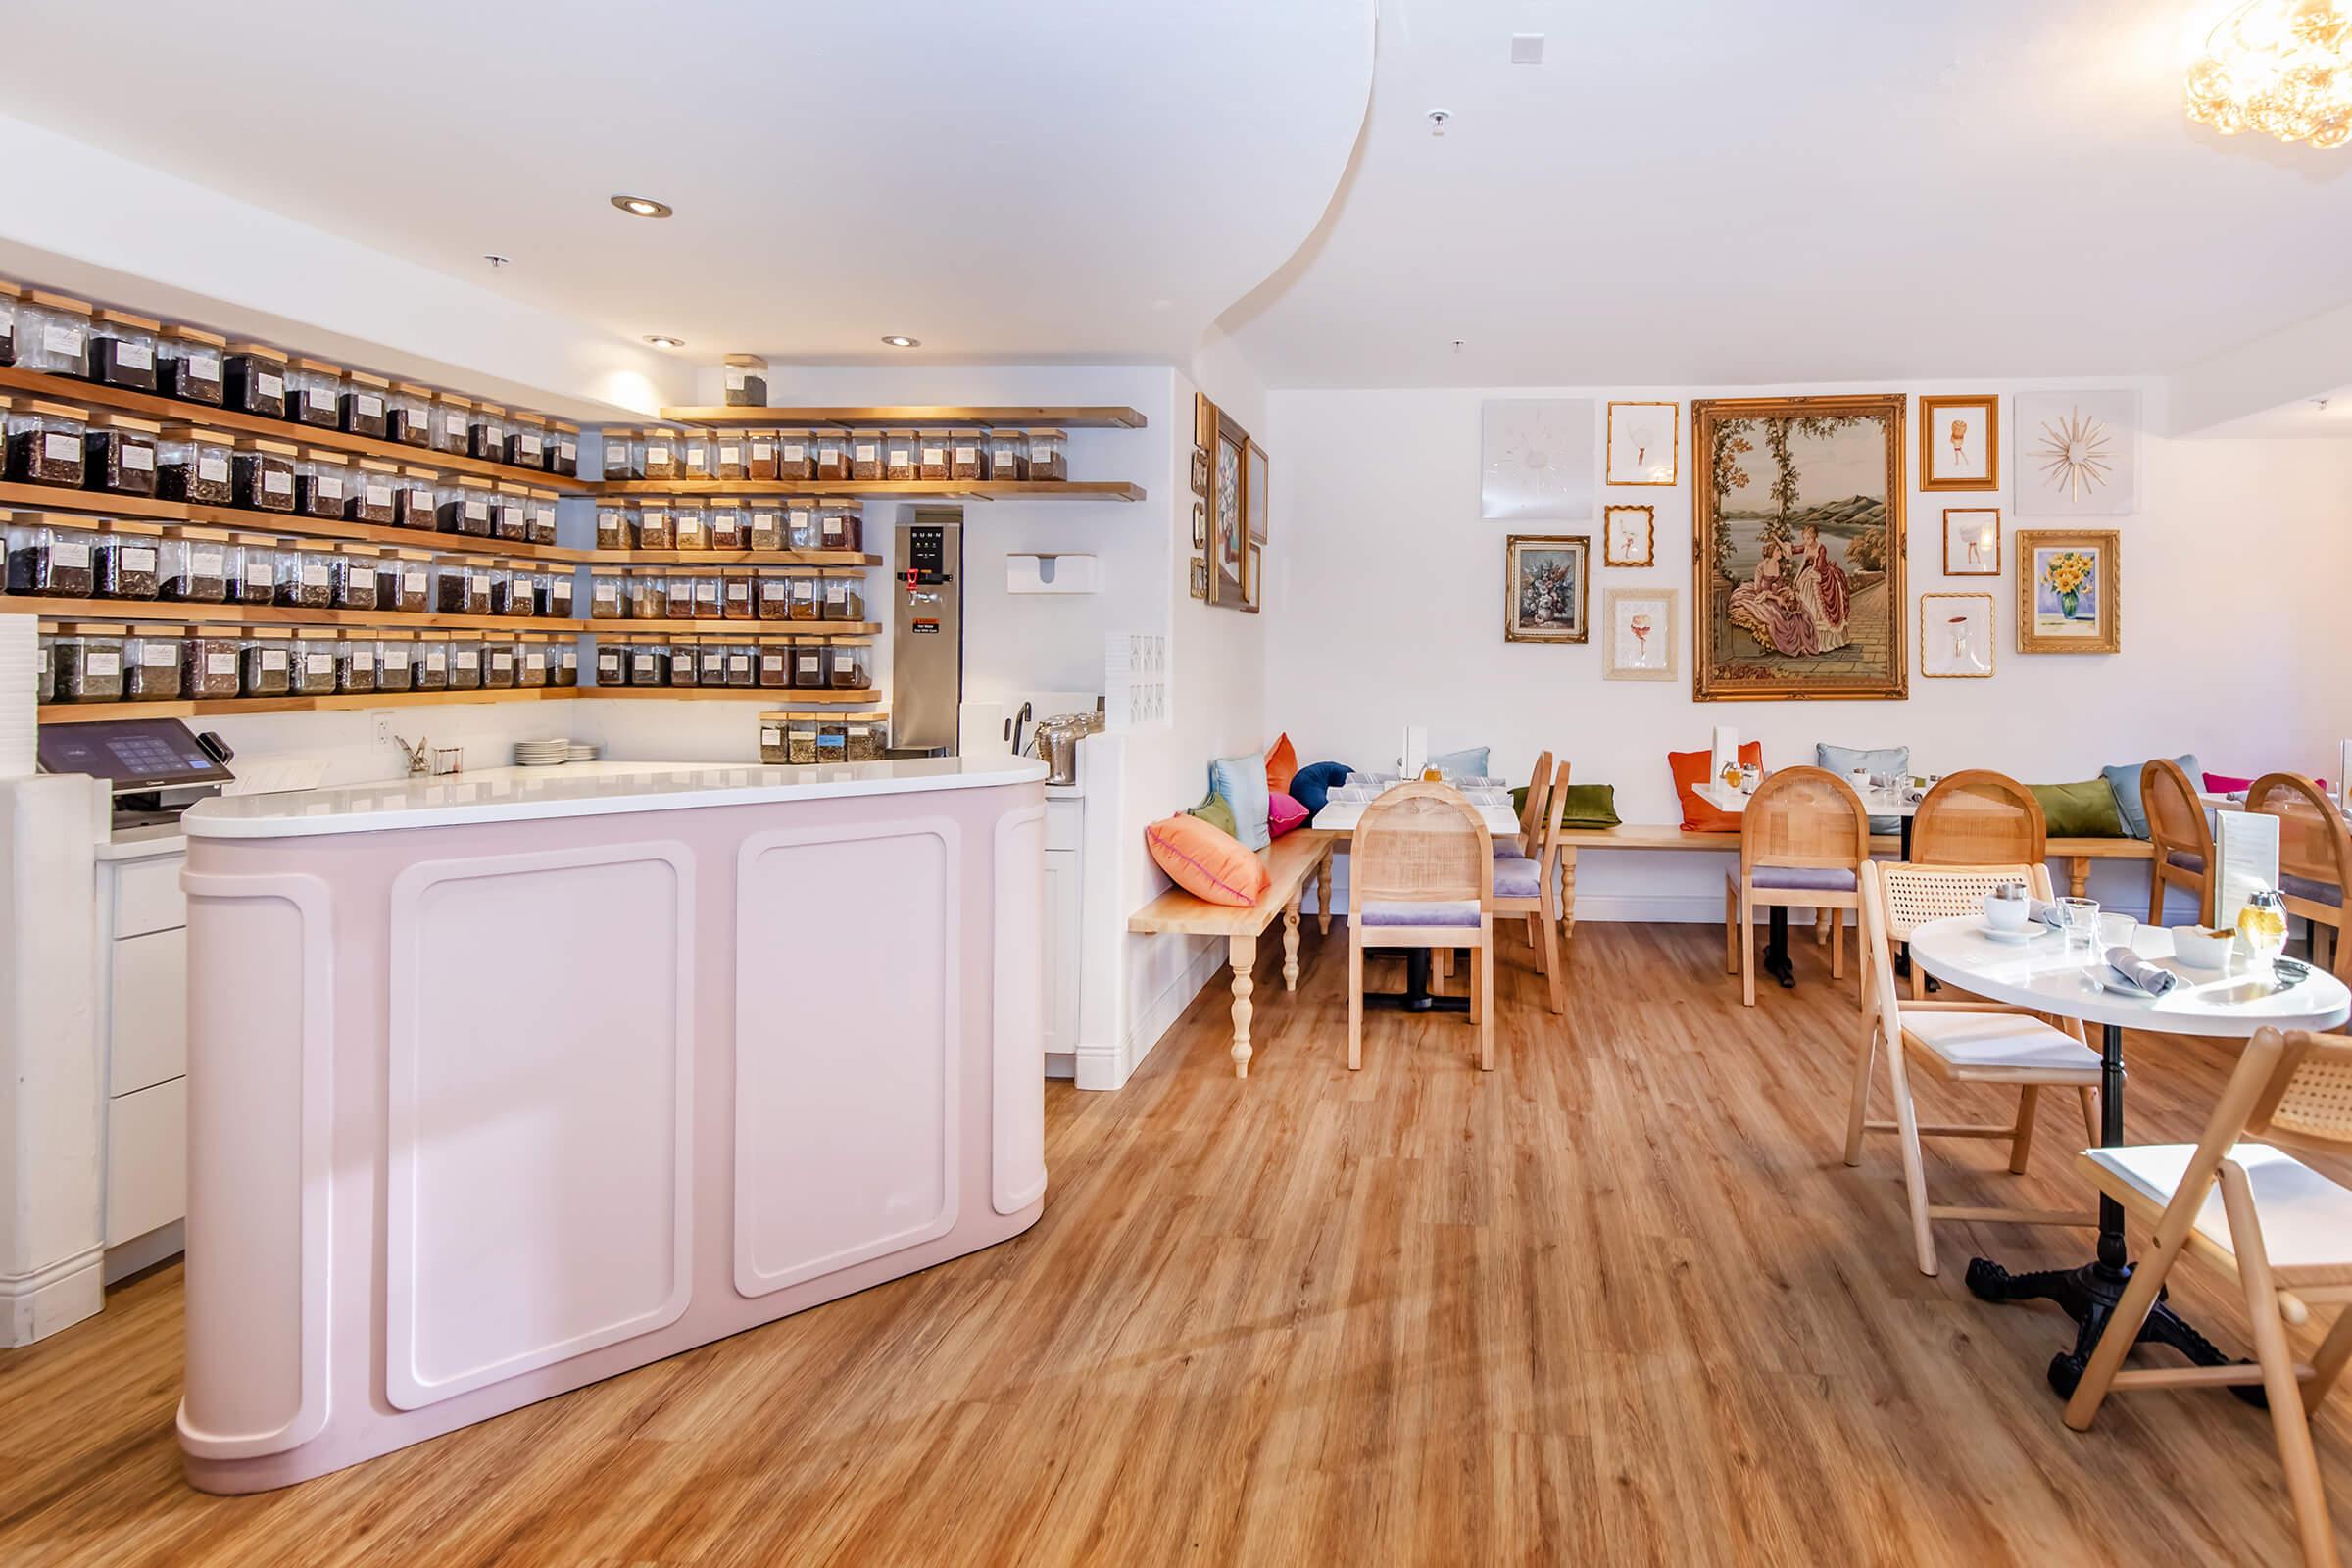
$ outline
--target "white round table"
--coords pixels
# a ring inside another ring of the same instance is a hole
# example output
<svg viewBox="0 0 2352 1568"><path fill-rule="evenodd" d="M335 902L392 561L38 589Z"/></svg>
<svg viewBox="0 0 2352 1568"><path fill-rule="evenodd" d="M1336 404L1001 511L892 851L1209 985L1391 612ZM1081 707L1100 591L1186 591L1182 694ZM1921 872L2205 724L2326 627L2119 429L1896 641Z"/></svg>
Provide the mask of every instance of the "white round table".
<svg viewBox="0 0 2352 1568"><path fill-rule="evenodd" d="M2243 1039L2264 1027L2332 1029L2352 1018L2352 990L2328 972L2313 968L2290 984L2242 958L2224 971L2194 970L2175 960L2170 931L2140 925L2132 943L2135 953L2174 972L2180 982L2160 999L2108 992L2088 978L2092 967L2104 967L2103 950L2069 952L2062 934L2043 930L2019 944L1988 936L1981 915L1944 918L1913 929L1909 939L1912 961L1942 982L1984 998L2101 1026L2101 1146L2112 1147L2124 1142L2123 1034L2126 1029ZM2052 1299L2080 1325L2074 1349L2057 1353L2047 1372L2053 1388L2069 1396L2130 1276L2123 1207L2102 1194L2096 1260L2081 1267L2014 1275L1989 1258L1971 1259L1966 1278L1972 1292L1985 1300ZM2150 1312L2139 1339L2169 1344L2200 1365L2226 1365L2226 1357L2161 1299Z"/></svg>

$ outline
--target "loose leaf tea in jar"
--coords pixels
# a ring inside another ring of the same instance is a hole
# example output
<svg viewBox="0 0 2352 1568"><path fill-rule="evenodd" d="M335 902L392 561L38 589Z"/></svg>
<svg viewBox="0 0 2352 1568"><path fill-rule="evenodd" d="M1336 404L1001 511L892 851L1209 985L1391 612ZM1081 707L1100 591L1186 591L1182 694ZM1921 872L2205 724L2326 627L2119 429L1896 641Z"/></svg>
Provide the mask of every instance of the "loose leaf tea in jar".
<svg viewBox="0 0 2352 1568"><path fill-rule="evenodd" d="M951 474L951 437L942 431L923 431L916 435L916 478L926 481L947 481Z"/></svg>
<svg viewBox="0 0 2352 1568"><path fill-rule="evenodd" d="M430 428L429 448L436 453L463 456L468 454L474 411L469 399L447 393L437 393L435 399Z"/></svg>
<svg viewBox="0 0 2352 1568"><path fill-rule="evenodd" d="M266 628L252 631L241 647L241 678L244 695L252 697L282 696L290 692L292 680L293 642L290 632Z"/></svg>
<svg viewBox="0 0 2352 1568"><path fill-rule="evenodd" d="M231 546L226 535L191 528L174 538L164 539L159 546L159 586L161 597L174 601L218 604L228 599Z"/></svg>
<svg viewBox="0 0 2352 1568"><path fill-rule="evenodd" d="M433 394L430 388L414 383L394 382L387 397L386 418L387 438L402 445L419 448L429 447L432 433Z"/></svg>
<svg viewBox="0 0 2352 1568"><path fill-rule="evenodd" d="M730 354L724 357L722 376L725 405L739 407L765 407L768 398L767 364L761 357L746 354Z"/></svg>
<svg viewBox="0 0 2352 1568"><path fill-rule="evenodd" d="M332 450L313 449L302 453L296 466L296 511L300 515L327 519L344 519L351 480L349 464L343 454Z"/></svg>
<svg viewBox="0 0 2352 1568"><path fill-rule="evenodd" d="M55 701L66 703L120 701L123 694L124 626L91 627L73 626L53 640Z"/></svg>
<svg viewBox="0 0 2352 1568"><path fill-rule="evenodd" d="M117 414L101 414L93 417L83 439L85 483L88 488L143 497L156 494L161 424Z"/></svg>
<svg viewBox="0 0 2352 1568"><path fill-rule="evenodd" d="M299 358L288 361L287 379L288 404L285 417L300 423L326 429L335 428L338 422L344 371L341 367L322 361Z"/></svg>
<svg viewBox="0 0 2352 1568"><path fill-rule="evenodd" d="M279 540L256 536L237 536L237 554L232 563L237 573L230 585L230 602L248 605L268 605L275 603L277 578L285 568L285 547Z"/></svg>
<svg viewBox="0 0 2352 1568"><path fill-rule="evenodd" d="M239 508L291 514L295 509L296 470L299 449L290 444L243 436L237 440L232 470L232 501Z"/></svg>
<svg viewBox="0 0 2352 1568"><path fill-rule="evenodd" d="M87 302L36 289L26 293L18 309L17 364L22 368L83 379L89 376L89 338L92 327L92 307Z"/></svg>
<svg viewBox="0 0 2352 1568"><path fill-rule="evenodd" d="M82 487L85 473L84 439L88 412L84 409L42 401L16 404L7 415L7 477L15 482Z"/></svg>
<svg viewBox="0 0 2352 1568"><path fill-rule="evenodd" d="M120 523L99 535L94 545L94 572L98 597L137 600L155 600L160 594L160 531L125 531Z"/></svg>
<svg viewBox="0 0 2352 1568"><path fill-rule="evenodd" d="M432 469L403 468L396 494L398 526L414 529L432 530L438 526L438 476Z"/></svg>
<svg viewBox="0 0 2352 1568"><path fill-rule="evenodd" d="M197 505L225 507L233 504L232 463L235 438L227 433L191 426L172 426L163 431L159 451L157 496Z"/></svg>
<svg viewBox="0 0 2352 1568"><path fill-rule="evenodd" d="M517 413L510 418L504 444L503 459L509 465L544 472L547 442L547 426L544 416L529 413Z"/></svg>
<svg viewBox="0 0 2352 1568"><path fill-rule="evenodd" d="M182 648L179 636L139 634L126 638L124 656L124 698L129 701L174 701L183 696Z"/></svg>
<svg viewBox="0 0 2352 1568"><path fill-rule="evenodd" d="M89 378L101 384L147 392L157 391L157 335L162 324L154 319L114 311L96 312L89 339Z"/></svg>
<svg viewBox="0 0 2352 1568"><path fill-rule="evenodd" d="M578 452L580 431L577 426L563 421L551 420L549 440L545 456L547 471L567 477L576 476L578 471Z"/></svg>
<svg viewBox="0 0 2352 1568"><path fill-rule="evenodd" d="M188 636L181 641L182 666L182 684L186 697L193 699L226 699L240 696L239 648L237 640L229 636L199 632Z"/></svg>
<svg viewBox="0 0 2352 1568"><path fill-rule="evenodd" d="M401 481L398 465L378 460L363 460L355 465L346 504L346 515L352 520L374 526L396 526L399 518L397 502Z"/></svg>
<svg viewBox="0 0 2352 1568"><path fill-rule="evenodd" d="M223 404L226 340L219 335L182 325L166 325L160 332L157 345L157 383L159 392L177 399L217 408Z"/></svg>
<svg viewBox="0 0 2352 1568"><path fill-rule="evenodd" d="M284 565L278 576L276 603L283 607L309 609L329 609L333 591L332 555L328 550L298 547L285 553Z"/></svg>
<svg viewBox="0 0 2352 1568"><path fill-rule="evenodd" d="M387 552L377 559L377 609L407 613L422 613L430 610L430 558L419 552Z"/></svg>
<svg viewBox="0 0 2352 1568"><path fill-rule="evenodd" d="M84 530L35 522L22 522L9 526L7 586L10 593L67 598L92 598L95 584L94 547L97 536Z"/></svg>
<svg viewBox="0 0 2352 1568"><path fill-rule="evenodd" d="M349 433L381 440L390 438L390 400L392 385L388 378L362 371L351 371L337 403L340 428Z"/></svg>
<svg viewBox="0 0 2352 1568"><path fill-rule="evenodd" d="M226 409L259 417L278 419L286 417L289 364L284 354L266 345L249 343L236 345L225 360L224 401Z"/></svg>

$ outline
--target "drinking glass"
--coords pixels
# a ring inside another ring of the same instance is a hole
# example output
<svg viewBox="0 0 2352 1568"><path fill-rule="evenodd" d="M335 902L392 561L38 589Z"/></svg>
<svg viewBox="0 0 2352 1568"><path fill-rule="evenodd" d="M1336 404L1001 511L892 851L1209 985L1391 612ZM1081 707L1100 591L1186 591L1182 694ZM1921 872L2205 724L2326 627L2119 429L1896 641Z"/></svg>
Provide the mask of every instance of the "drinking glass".
<svg viewBox="0 0 2352 1568"><path fill-rule="evenodd" d="M2096 901L2082 898L2066 897L2057 901L2065 927L2067 947L2070 953L2088 950L2095 944L2100 906Z"/></svg>
<svg viewBox="0 0 2352 1568"><path fill-rule="evenodd" d="M2101 953L2116 947L2133 947L2139 922L2134 916L2125 912L2107 911L2096 916L2097 942Z"/></svg>
<svg viewBox="0 0 2352 1568"><path fill-rule="evenodd" d="M2236 925L2239 938L2257 961L2265 962L2276 959L2283 951L2287 936L2287 918L2282 897L2277 890L2265 889L2254 892L2238 913Z"/></svg>

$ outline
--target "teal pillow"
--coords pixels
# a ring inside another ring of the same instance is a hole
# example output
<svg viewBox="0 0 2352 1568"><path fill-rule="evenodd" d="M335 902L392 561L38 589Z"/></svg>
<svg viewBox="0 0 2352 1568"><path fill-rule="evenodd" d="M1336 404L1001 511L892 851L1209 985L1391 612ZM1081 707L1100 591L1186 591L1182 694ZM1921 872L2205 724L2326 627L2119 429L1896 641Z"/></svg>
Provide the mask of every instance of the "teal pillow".
<svg viewBox="0 0 2352 1568"><path fill-rule="evenodd" d="M2078 783L2029 786L2044 811L2047 837L2054 838L2119 838L2130 837L2114 793L2104 776Z"/></svg>
<svg viewBox="0 0 2352 1568"><path fill-rule="evenodd" d="M1269 825L1270 794L1266 781L1263 752L1211 761L1209 772L1210 793L1225 804L1231 812L1234 837L1248 849L1264 850L1272 843Z"/></svg>
<svg viewBox="0 0 2352 1568"><path fill-rule="evenodd" d="M2130 837L2145 841L2151 837L2141 793L2141 777L2144 763L2103 767L2102 776L2108 784ZM2201 764L2194 754L2184 754L2172 760L2195 782L2202 776Z"/></svg>
<svg viewBox="0 0 2352 1568"><path fill-rule="evenodd" d="M1490 747L1476 747L1427 758L1427 765L1441 768L1453 778L1489 776Z"/></svg>
<svg viewBox="0 0 2352 1568"><path fill-rule="evenodd" d="M1910 772L1910 754L1907 746L1871 749L1857 749L1816 743L1817 765L1843 778L1858 767L1876 776L1907 776ZM1900 819L1890 815L1873 815L1869 822L1873 834L1891 834L1900 831Z"/></svg>

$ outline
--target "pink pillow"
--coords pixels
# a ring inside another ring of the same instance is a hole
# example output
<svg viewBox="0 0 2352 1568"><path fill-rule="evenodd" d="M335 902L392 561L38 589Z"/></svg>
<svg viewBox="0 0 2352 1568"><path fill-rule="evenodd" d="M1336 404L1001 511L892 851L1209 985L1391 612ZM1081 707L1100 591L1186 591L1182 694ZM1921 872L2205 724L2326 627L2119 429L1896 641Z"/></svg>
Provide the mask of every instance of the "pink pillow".
<svg viewBox="0 0 2352 1568"><path fill-rule="evenodd" d="M2248 790L2254 780L2250 777L2240 778L2206 772L2201 776L2206 792L2213 794L2227 794Z"/></svg>
<svg viewBox="0 0 2352 1568"><path fill-rule="evenodd" d="M1207 903L1244 907L1253 906L1267 891L1271 879L1261 859L1230 834L1200 818L1180 813L1148 826L1147 847L1156 865L1178 885Z"/></svg>
<svg viewBox="0 0 2352 1568"><path fill-rule="evenodd" d="M1305 824L1310 814L1301 804L1286 793L1276 791L1269 794L1269 828L1271 837L1277 838Z"/></svg>

